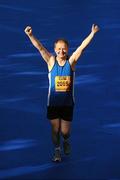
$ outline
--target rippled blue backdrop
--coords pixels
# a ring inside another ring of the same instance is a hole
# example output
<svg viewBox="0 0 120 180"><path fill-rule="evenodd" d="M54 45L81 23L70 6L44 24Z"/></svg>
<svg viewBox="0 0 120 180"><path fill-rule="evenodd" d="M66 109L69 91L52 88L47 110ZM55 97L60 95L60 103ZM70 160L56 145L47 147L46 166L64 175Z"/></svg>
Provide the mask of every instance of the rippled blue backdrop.
<svg viewBox="0 0 120 180"><path fill-rule="evenodd" d="M23 0L0 0L0 179L8 178L15 179L30 179L59 178L63 179L68 178L75 179L120 179L120 105L120 53L119 49L120 45L120 0L47 0L43 1L39 0L31 0L27 1ZM61 37L67 38L70 44L69 55L73 52L90 32L93 23L100 25L100 32L94 38L94 39L84 52L79 61L76 67L75 94L76 102L72 127L72 134L71 139L72 147L72 155L68 158L64 158L61 164L55 164L51 163L51 156L52 148L50 132L50 126L49 122L46 118L46 108L48 85L47 67L45 63L42 59L39 53L32 45L24 32L24 28L28 25L32 26L34 35L38 38L49 51L53 54L53 43L56 38Z"/></svg>

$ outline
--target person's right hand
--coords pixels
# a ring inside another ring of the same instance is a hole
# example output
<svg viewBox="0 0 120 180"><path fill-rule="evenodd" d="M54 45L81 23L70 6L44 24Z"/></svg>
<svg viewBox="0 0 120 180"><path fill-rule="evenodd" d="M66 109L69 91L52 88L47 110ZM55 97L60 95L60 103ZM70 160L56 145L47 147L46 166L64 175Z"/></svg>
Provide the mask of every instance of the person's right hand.
<svg viewBox="0 0 120 180"><path fill-rule="evenodd" d="M24 31L28 36L31 36L32 34L32 28L29 26L27 26Z"/></svg>

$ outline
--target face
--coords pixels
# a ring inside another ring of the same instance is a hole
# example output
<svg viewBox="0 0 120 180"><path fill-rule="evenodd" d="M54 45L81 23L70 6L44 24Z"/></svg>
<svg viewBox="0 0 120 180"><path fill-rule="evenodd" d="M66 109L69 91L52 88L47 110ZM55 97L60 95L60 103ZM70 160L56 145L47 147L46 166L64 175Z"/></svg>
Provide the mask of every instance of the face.
<svg viewBox="0 0 120 180"><path fill-rule="evenodd" d="M66 43L62 41L58 41L54 49L55 51L57 56L61 58L67 57L66 56L68 53L68 47Z"/></svg>

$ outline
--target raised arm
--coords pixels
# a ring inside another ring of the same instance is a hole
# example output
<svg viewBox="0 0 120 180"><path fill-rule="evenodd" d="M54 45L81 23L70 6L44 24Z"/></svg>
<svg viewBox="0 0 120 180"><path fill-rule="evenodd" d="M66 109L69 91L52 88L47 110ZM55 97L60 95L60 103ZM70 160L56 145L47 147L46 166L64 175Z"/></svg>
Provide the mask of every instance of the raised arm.
<svg viewBox="0 0 120 180"><path fill-rule="evenodd" d="M80 57L83 51L88 45L91 41L96 33L99 31L99 27L98 26L93 24L92 27L91 32L84 40L81 44L71 56L70 59L71 64L78 62L77 61Z"/></svg>
<svg viewBox="0 0 120 180"><path fill-rule="evenodd" d="M44 60L48 63L52 55L48 52L46 48L44 47L43 46L40 42L40 41L37 40L34 36L32 32L32 28L29 26L27 26L24 31L25 31L26 35L27 35L34 46L35 47L39 50L40 53Z"/></svg>

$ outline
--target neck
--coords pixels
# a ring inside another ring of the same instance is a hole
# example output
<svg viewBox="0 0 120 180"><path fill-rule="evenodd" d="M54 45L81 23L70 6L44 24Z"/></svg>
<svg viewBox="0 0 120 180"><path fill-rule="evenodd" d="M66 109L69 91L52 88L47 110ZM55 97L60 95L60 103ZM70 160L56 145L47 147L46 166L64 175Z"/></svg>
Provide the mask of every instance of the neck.
<svg viewBox="0 0 120 180"><path fill-rule="evenodd" d="M66 57L64 57L62 58L57 56L56 59L61 62L66 60Z"/></svg>

